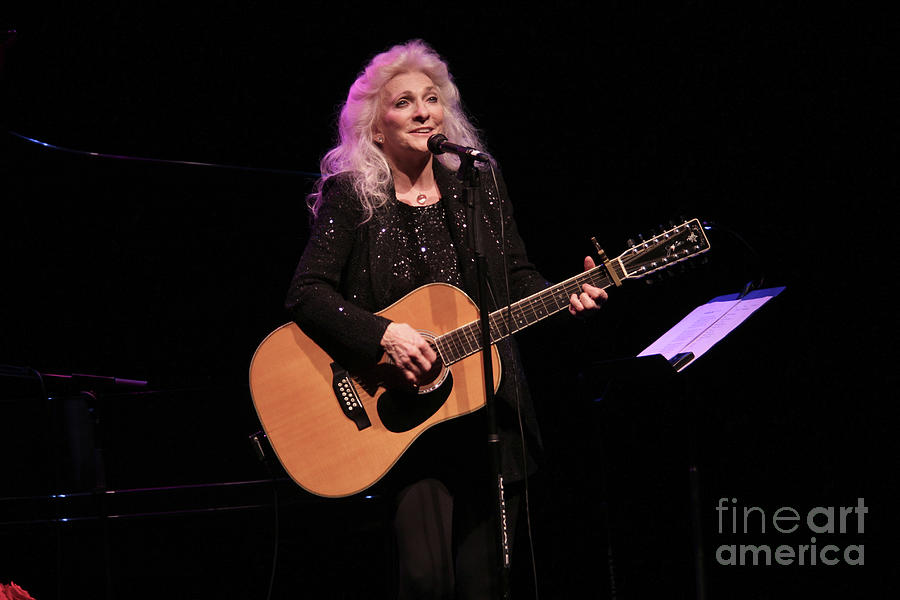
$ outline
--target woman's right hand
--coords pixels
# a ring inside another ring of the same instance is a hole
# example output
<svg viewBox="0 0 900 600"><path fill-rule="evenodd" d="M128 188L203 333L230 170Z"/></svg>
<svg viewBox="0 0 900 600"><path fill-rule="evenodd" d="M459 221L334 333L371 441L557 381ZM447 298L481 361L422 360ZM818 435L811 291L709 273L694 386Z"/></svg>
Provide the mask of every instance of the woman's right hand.
<svg viewBox="0 0 900 600"><path fill-rule="evenodd" d="M406 381L413 386L417 386L423 383L428 383L423 378L428 375L438 358L434 350L425 338L408 324L391 322L388 326L380 342L392 363L399 368Z"/></svg>

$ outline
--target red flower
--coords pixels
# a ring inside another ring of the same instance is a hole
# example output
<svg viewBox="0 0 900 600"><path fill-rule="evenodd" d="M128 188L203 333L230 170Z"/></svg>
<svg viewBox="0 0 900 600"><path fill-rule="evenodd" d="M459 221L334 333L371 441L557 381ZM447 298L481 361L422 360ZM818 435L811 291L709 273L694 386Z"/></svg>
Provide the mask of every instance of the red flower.
<svg viewBox="0 0 900 600"><path fill-rule="evenodd" d="M35 600L29 593L13 582L8 585L0 583L0 600Z"/></svg>

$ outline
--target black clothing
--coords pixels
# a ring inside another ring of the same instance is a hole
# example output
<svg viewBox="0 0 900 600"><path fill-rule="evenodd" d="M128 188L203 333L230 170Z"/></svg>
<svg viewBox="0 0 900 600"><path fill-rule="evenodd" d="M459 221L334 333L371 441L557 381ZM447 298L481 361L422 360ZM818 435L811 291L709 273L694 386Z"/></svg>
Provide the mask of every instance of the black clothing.
<svg viewBox="0 0 900 600"><path fill-rule="evenodd" d="M400 247L410 232L399 232L406 209L422 210L389 200L370 220L362 224L363 212L348 176L337 175L326 184L324 201L314 222L308 243L295 273L286 302L286 308L300 328L338 361L344 364L374 363L382 356L380 341L389 322L386 318L372 314L393 303L409 290L394 272L395 258L407 254L408 246ZM549 284L529 262L515 223L503 180L498 174L499 196L490 173L481 173L482 234L491 251L486 252L487 271L493 294L491 311L507 304L504 267L508 267L509 296L515 301L544 289ZM497 420L502 442L502 466L505 479L515 481L524 477L522 449L518 426L517 403L521 410L531 471L542 449L534 411L513 339L497 344L502 366L501 386L496 393ZM457 251L462 288L470 297L478 297L473 251L469 248L466 232L463 185L453 173L435 160L434 175L441 193L450 239ZM501 230L506 239L506 266L501 245ZM435 280L427 278L412 284L417 287ZM449 424L441 424L429 431L440 430ZM407 454L416 450L418 439Z"/></svg>
<svg viewBox="0 0 900 600"><path fill-rule="evenodd" d="M382 310L416 288L435 281L454 284L474 298L478 292L473 251L468 247L463 189L455 175L434 160L434 174L443 199L429 207L411 207L392 199L364 224L360 204L347 176L337 176L327 183L325 195L285 303L296 323L337 361L347 365L376 362L382 354L380 341L390 321L372 313ZM397 567L395 589L398 598L494 598L497 584L497 532L494 523L495 509L484 410L434 426L419 437L375 488L385 488L394 499L393 538ZM541 445L535 414L513 340L509 338L497 344L502 366L501 383L495 395L495 412L506 489L508 524L514 530L522 478L535 468ZM512 302L532 294L550 285L528 261L500 176L497 191L489 174L481 174L482 237L490 248L486 253L487 274L493 292L491 311L507 304L506 281ZM520 411L527 449L524 453L519 424Z"/></svg>
<svg viewBox="0 0 900 600"><path fill-rule="evenodd" d="M437 203L423 207L415 207L401 203L397 204L399 223L394 229L398 239L398 254L393 256L392 270L391 297L399 298L421 286L423 281L430 283L438 282L451 284L457 287L462 287L457 251L450 234L445 213L443 200Z"/></svg>

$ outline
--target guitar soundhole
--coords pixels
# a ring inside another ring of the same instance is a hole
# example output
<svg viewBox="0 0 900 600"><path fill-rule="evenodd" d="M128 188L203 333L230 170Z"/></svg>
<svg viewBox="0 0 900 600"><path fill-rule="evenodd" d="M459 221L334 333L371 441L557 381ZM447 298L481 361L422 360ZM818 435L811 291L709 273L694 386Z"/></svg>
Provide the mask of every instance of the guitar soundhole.
<svg viewBox="0 0 900 600"><path fill-rule="evenodd" d="M440 386L441 386L449 374L449 369L445 368L443 364L439 358L432 366L431 370L422 378L426 383L421 384L418 391L419 394L426 394L435 390Z"/></svg>
<svg viewBox="0 0 900 600"><path fill-rule="evenodd" d="M437 412L446 401L452 389L452 374L446 368L431 386L437 386L426 392L388 389L379 396L377 402L377 410L383 425L391 432L398 433L410 430L421 424Z"/></svg>

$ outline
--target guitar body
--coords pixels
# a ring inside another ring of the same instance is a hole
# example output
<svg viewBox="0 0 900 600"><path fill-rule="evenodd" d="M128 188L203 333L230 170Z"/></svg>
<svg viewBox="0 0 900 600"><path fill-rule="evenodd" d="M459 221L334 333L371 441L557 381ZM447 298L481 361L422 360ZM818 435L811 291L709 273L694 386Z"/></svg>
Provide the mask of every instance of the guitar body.
<svg viewBox="0 0 900 600"><path fill-rule="evenodd" d="M477 352L445 368L435 384L417 393L387 384L395 367L383 362L364 372L347 374L343 388L337 389L335 383L340 366L293 322L275 329L257 348L250 366L250 389L255 408L272 447L289 476L301 487L320 496L341 497L360 492L381 479L425 430L441 422L473 412L485 405L482 353ZM396 322L407 322L428 338L439 336L478 319L478 308L463 291L446 284L430 284L415 290L378 314ZM500 384L500 362L496 348L492 346L494 389ZM361 425L351 418L359 416L360 405L368 421ZM341 394L349 382L352 387L349 400ZM358 400L353 409L348 409L347 403Z"/></svg>

